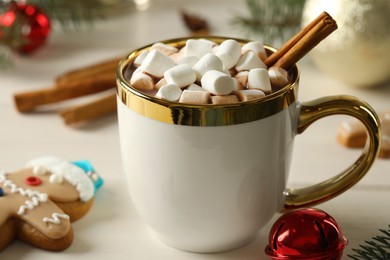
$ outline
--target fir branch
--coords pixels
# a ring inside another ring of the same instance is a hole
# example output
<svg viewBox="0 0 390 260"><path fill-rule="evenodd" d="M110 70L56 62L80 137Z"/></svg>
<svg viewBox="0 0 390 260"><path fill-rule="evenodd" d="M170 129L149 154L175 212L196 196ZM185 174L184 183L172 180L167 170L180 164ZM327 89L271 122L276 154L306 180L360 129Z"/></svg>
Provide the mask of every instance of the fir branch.
<svg viewBox="0 0 390 260"><path fill-rule="evenodd" d="M365 260L381 260L390 259L390 224L389 226L389 230L380 229L380 232L384 235L379 235L371 238L374 241L365 241L366 245L361 245L356 249L351 249L357 254L348 255L351 259L358 260L364 259Z"/></svg>
<svg viewBox="0 0 390 260"><path fill-rule="evenodd" d="M265 40L271 43L278 41L284 42L285 40L289 38L300 29L302 12L305 0L246 0L246 4L250 14L248 17L242 16L237 16L232 19L232 24L238 28L249 36L253 35L261 36Z"/></svg>
<svg viewBox="0 0 390 260"><path fill-rule="evenodd" d="M38 6L51 18L57 21L66 29L72 26L77 27L84 23L91 24L95 20L104 18L104 14L106 6L102 1L98 0L35 0L27 0L26 2L33 5Z"/></svg>
<svg viewBox="0 0 390 260"><path fill-rule="evenodd" d="M12 62L12 54L10 50L1 45L0 46L0 71L7 68L11 66Z"/></svg>

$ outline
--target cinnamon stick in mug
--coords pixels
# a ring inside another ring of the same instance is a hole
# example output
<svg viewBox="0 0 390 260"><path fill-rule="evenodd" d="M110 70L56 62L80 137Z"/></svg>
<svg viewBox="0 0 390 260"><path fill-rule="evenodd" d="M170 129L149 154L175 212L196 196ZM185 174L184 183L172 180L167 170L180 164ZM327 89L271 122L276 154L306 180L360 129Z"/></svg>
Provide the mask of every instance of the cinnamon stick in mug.
<svg viewBox="0 0 390 260"><path fill-rule="evenodd" d="M265 64L269 67L273 66L282 68L287 69L289 68L298 61L304 56L320 42L337 29L337 24L329 14L325 12L323 12L314 20L305 27L292 38L278 50L271 55L265 60Z"/></svg>

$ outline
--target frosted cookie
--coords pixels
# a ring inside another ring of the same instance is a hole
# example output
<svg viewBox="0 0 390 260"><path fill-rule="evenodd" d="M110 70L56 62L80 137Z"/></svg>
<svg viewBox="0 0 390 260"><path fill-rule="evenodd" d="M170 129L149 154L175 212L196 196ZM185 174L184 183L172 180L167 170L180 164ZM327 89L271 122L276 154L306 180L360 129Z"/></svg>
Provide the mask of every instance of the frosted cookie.
<svg viewBox="0 0 390 260"><path fill-rule="evenodd" d="M63 250L71 245L73 238L73 231L70 223L84 216L92 206L95 192L103 183L88 161L67 162L54 157L40 157L29 162L25 168L14 172L6 172L0 169L0 251L15 239L20 240L37 247L48 250L57 251Z"/></svg>
<svg viewBox="0 0 390 260"><path fill-rule="evenodd" d="M356 121L342 122L338 130L337 139L339 143L347 147L354 148L360 148L364 146L367 139L367 135L366 130L363 124L359 121L355 120ZM390 158L390 112L385 112L380 115L382 137L381 138L380 149L378 157L383 158Z"/></svg>

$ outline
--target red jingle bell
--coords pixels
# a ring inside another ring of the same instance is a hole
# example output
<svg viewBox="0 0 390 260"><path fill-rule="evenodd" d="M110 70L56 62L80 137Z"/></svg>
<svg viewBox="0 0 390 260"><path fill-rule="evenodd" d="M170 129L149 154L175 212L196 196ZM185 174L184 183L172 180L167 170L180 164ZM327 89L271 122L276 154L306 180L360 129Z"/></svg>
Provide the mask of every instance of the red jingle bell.
<svg viewBox="0 0 390 260"><path fill-rule="evenodd" d="M347 239L343 236L340 228L334 219L325 212L317 209L301 209L286 213L277 220L272 227L269 234L269 245L265 248L265 252L270 258L275 260L290 259L330 260L337 260L341 259L342 253L347 244Z"/></svg>

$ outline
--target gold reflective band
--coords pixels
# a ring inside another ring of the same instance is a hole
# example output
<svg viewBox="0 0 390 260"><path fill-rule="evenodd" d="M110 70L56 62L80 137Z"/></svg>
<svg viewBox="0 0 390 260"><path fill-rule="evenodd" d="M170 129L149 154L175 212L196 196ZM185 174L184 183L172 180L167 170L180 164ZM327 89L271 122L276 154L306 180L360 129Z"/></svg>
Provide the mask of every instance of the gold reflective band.
<svg viewBox="0 0 390 260"><path fill-rule="evenodd" d="M120 62L117 73L117 93L120 100L130 109L143 116L166 123L181 125L198 126L218 126L239 124L246 123L268 117L288 108L288 106L297 100L297 94L299 82L299 72L295 65L289 72L290 81L291 83L282 89L270 94L265 97L250 101L232 104L214 105L210 104L204 105L197 105L166 101L152 96L142 92L132 87L129 82L131 72L134 68L130 69L135 58L142 52L150 48L151 44L132 52L124 59ZM190 38L184 38L174 39L161 42L178 48L184 47L188 39L196 39L195 36ZM213 41L219 44L228 39L223 37L207 37L206 39ZM249 40L235 39L241 44L245 44ZM270 53L276 50L265 45L266 50Z"/></svg>

